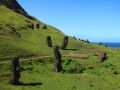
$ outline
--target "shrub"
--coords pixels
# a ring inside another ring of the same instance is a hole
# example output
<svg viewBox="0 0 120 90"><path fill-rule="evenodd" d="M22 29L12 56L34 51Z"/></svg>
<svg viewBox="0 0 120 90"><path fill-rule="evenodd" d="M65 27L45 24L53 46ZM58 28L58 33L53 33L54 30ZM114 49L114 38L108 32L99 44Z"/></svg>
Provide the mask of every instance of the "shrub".
<svg viewBox="0 0 120 90"><path fill-rule="evenodd" d="M74 74L75 73L83 73L84 71L85 69L86 71L86 67L83 65L77 62L70 59L66 60L64 62L64 73Z"/></svg>

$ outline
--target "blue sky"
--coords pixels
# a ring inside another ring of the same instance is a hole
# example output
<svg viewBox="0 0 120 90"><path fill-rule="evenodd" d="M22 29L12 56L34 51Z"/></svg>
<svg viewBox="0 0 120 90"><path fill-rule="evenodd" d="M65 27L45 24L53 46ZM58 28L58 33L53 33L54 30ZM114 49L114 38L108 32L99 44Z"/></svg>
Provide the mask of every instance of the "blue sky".
<svg viewBox="0 0 120 90"><path fill-rule="evenodd" d="M100 42L98 41L107 42L120 42L120 0L17 0L22 6L30 15L34 16L43 22L53 26L59 29L65 33L66 34L71 36L75 36L78 38L84 39L88 39L93 42Z"/></svg>

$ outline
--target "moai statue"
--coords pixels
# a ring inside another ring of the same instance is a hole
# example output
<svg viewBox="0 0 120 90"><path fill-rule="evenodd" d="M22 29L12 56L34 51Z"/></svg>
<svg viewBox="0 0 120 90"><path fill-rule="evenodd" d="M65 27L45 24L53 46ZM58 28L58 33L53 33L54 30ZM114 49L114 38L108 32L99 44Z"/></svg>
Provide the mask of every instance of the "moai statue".
<svg viewBox="0 0 120 90"><path fill-rule="evenodd" d="M14 85L18 85L19 84L20 72L19 57L14 57L14 59L12 61L12 73L13 71L11 83Z"/></svg>
<svg viewBox="0 0 120 90"><path fill-rule="evenodd" d="M87 39L87 41L85 42L89 43L91 42Z"/></svg>
<svg viewBox="0 0 120 90"><path fill-rule="evenodd" d="M107 48L108 46L106 43L105 47Z"/></svg>
<svg viewBox="0 0 120 90"><path fill-rule="evenodd" d="M101 41L99 44L99 46L103 45Z"/></svg>
<svg viewBox="0 0 120 90"><path fill-rule="evenodd" d="M40 28L40 24L38 22L36 25L37 30L38 29Z"/></svg>
<svg viewBox="0 0 120 90"><path fill-rule="evenodd" d="M60 47L56 46L54 48L54 54L56 61L55 66L55 70L58 72L62 71L62 66L61 55L59 51L59 48Z"/></svg>
<svg viewBox="0 0 120 90"><path fill-rule="evenodd" d="M46 40L48 47L52 47L52 43L51 36L47 36Z"/></svg>
<svg viewBox="0 0 120 90"><path fill-rule="evenodd" d="M63 39L62 45L61 48L63 50L65 50L67 46L68 42L68 37L66 35Z"/></svg>
<svg viewBox="0 0 120 90"><path fill-rule="evenodd" d="M32 28L31 25L28 24L28 28Z"/></svg>
<svg viewBox="0 0 120 90"><path fill-rule="evenodd" d="M41 28L43 29L47 29L47 26L45 25Z"/></svg>
<svg viewBox="0 0 120 90"><path fill-rule="evenodd" d="M31 23L31 28L34 29L34 25L35 24Z"/></svg>
<svg viewBox="0 0 120 90"><path fill-rule="evenodd" d="M100 62L103 62L105 59L106 61L107 55L104 51L104 53L100 53L100 55L98 57Z"/></svg>

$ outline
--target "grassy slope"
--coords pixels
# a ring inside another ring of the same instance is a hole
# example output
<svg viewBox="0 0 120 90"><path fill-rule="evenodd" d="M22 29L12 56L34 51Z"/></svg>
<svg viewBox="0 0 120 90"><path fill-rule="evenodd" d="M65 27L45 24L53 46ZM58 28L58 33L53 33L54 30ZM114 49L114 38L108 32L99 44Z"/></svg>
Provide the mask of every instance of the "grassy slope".
<svg viewBox="0 0 120 90"><path fill-rule="evenodd" d="M54 62L52 58L40 59L33 61L21 62L20 64L23 69L22 69L21 73L21 77L20 82L21 80L23 84L19 86L13 86L8 83L10 79L11 75L11 69L10 64L2 65L0 65L0 72L1 72L0 76L1 78L0 79L2 83L0 83L0 89L3 90L119 90L120 84L119 86L120 78L120 69L119 71L120 65L119 60L120 56L118 55L114 55L110 53L109 54L108 53L109 57L104 63L99 63L95 60L97 60L97 56L92 55L88 57L84 58L67 58L69 57L63 58L63 64L64 70L71 70L71 68L76 66L76 63L75 65L73 61L72 63L66 65L66 61L70 59L71 59L76 62L81 64L84 65L85 69L82 73L75 73L71 74L66 72L67 73L58 73L54 72ZM81 67L77 67L78 70ZM42 85L40 84L41 82L42 84ZM7 72L4 72L5 71Z"/></svg>
<svg viewBox="0 0 120 90"><path fill-rule="evenodd" d="M100 47L96 45L88 44L84 42L77 40L74 39L70 37L69 42L69 44L67 48L71 50L60 51L64 55L75 55L79 56L84 55L84 57L80 58L71 58L72 60L85 66L86 70L82 73L71 74L67 73L64 74L60 73L55 73L53 70L54 66L54 62L49 62L49 58L47 59L42 59L42 61L38 60L34 61L23 62L19 64L25 69L21 72L21 79L20 79L24 84L25 85L17 86L13 86L9 84L8 83L9 80L11 76L11 71L10 64L8 64L0 65L0 82L1 80L0 86L0 90L119 90L120 74L120 69L119 71L120 65L119 60L120 56L119 55L120 51L115 49L107 48L106 48L102 46ZM21 15L17 14L11 10L2 5L0 5L0 29L0 41L0 58L17 55L25 56L30 54L39 56L44 55L53 55L53 49L46 46L45 38L49 35L52 36L53 41L53 45L61 45L62 39L65 35L61 32L54 28L48 25L48 30L38 29L40 30L32 30L25 27L29 24L28 21L33 23L37 23L39 21L33 21ZM97 56L94 55L97 53L103 51L103 50L107 52L109 57L108 60L103 63L97 63ZM7 24L8 24L16 28L16 31L22 35L21 39L15 35L10 33L11 31ZM71 57L63 57L63 65L64 69L68 68L69 67L65 65L65 61L69 59ZM42 85L39 85L33 86L33 84L38 83L40 83L41 81ZM44 23L40 22L43 27ZM73 49L79 49L77 50L72 50ZM90 55L86 56L88 55L86 54L92 54ZM32 85L29 83L33 83ZM73 66L72 64L71 67Z"/></svg>
<svg viewBox="0 0 120 90"><path fill-rule="evenodd" d="M23 55L23 56L31 54L34 55L51 55L52 53L52 49L47 47L46 42L46 36L50 35L52 38L53 42L53 46L57 45L61 45L62 41L62 39L65 35L63 33L56 29L48 25L47 26L48 30L41 29L37 30L33 30L29 28L27 28L27 24L28 26L30 21L31 22L35 24L39 21L35 20L31 20L21 15L16 13L2 5L0 5L0 13L1 11L0 18L0 28L1 26L0 35L0 42L1 40L0 47L0 58L5 57L17 55ZM86 51L94 50L98 50L98 52L100 48L97 47L97 46L85 43L81 41L76 40L70 37L69 42L68 48L71 49L80 49L82 51L88 50ZM15 28L18 33L21 34L21 38L17 37L15 34L11 34L12 31L10 29L7 25L8 24ZM42 27L44 24L40 22Z"/></svg>

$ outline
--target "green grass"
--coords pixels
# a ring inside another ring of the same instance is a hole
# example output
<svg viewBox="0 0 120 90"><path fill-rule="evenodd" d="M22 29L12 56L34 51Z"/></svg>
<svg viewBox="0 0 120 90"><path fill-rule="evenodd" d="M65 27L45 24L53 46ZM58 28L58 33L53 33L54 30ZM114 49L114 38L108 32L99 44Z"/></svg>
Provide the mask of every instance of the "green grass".
<svg viewBox="0 0 120 90"><path fill-rule="evenodd" d="M31 20L19 14L18 14L7 8L3 5L0 5L0 13L1 11L0 18L0 43L0 58L2 58L6 57L19 55L22 56L29 56L33 55L34 56L51 55L53 54L53 50L52 48L48 48L46 42L46 36L52 36L53 46L58 45L60 46L62 44L62 40L64 36L67 36L59 30L49 25L47 25L47 30L42 29L44 23L41 22L37 20ZM86 43L79 40L75 40L74 38L70 37L69 38L69 43L67 48L70 49L78 49L77 52L79 52L79 51L84 53L89 52L98 52L102 51L104 47L100 48L99 46ZM40 23L40 27L42 27L38 30L39 29L35 29L33 30L27 27L30 23L34 23L35 24L39 22ZM8 25L9 25L15 28L17 33L18 33L22 36L20 37L19 37L12 31ZM73 50L70 50L66 51L62 51L63 55L65 53L70 54L68 53L74 52Z"/></svg>
<svg viewBox="0 0 120 90"><path fill-rule="evenodd" d="M21 67L21 76L20 81L24 84L19 86L14 86L8 83L11 77L11 69L10 64L0 65L0 78L1 76L0 81L3 83L0 83L0 89L3 90L119 90L120 84L119 86L120 78L120 69L119 71L120 66L118 62L116 63L112 63L115 59L119 58L117 56L114 60L110 60L112 59L111 57L104 62L102 63L98 63L97 60L97 56L95 56L93 55L86 59L75 58L71 58L63 57L63 69L65 70L57 74L54 70L54 62L55 62L53 58L47 58L30 61L25 61L20 63ZM79 70L80 69L84 71L82 72L75 72L77 71L75 69ZM71 70L75 70L75 71L71 72L67 72ZM76 67L73 66L77 64L79 65ZM69 64L69 62L70 58L71 60ZM73 68L68 68L71 67ZM81 66L82 64L82 68ZM7 72L4 72L5 71ZM37 86L34 86L35 85Z"/></svg>
<svg viewBox="0 0 120 90"><path fill-rule="evenodd" d="M8 83L11 77L11 67L10 63L6 64L1 64L0 67L0 90L119 90L120 86L119 82L120 82L120 62L119 58L120 58L119 52L120 54L120 49L115 49L108 47L95 45L90 43L86 43L79 40L77 40L71 37L69 37L69 43L67 49L69 50L60 50L61 53L63 57L62 56L63 66L63 71L57 74L54 70L54 65L55 61L54 58L50 58L36 59L36 57L53 55L53 48L56 44L57 45L61 46L63 37L67 36L59 30L49 25L47 25L47 30L42 29L43 25L45 24L41 22L41 21L29 19L19 14L18 14L7 8L3 5L0 5L0 57L0 61L5 62L5 60L12 60L13 57L18 55L21 57L20 59L35 57L35 60L32 60L20 62L21 70L21 76L20 81L24 84L19 86L14 86L9 83ZM107 52L108 59L105 62L101 63L98 62L98 54L103 51ZM46 42L46 36L52 36L53 46L52 48L48 48ZM35 24L39 22L41 27L40 29L35 29L33 30L27 27L30 23L34 23ZM20 37L19 37L14 33L13 32L8 25L9 25L15 28L17 32L22 36ZM66 56L64 58L64 55L68 55ZM35 85L37 86L32 86Z"/></svg>

